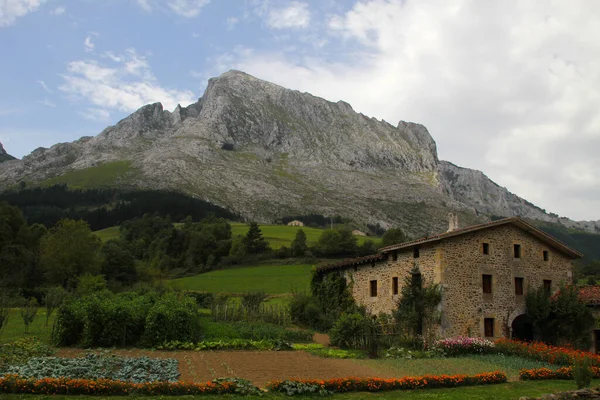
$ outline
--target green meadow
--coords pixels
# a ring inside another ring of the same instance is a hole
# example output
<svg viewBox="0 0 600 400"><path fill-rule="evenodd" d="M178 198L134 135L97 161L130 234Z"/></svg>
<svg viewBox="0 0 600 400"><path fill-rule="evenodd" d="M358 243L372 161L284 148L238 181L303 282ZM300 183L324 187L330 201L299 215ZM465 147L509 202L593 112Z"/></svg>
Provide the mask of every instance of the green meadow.
<svg viewBox="0 0 600 400"><path fill-rule="evenodd" d="M271 295L308 291L309 289L312 265L306 264L295 264L290 265L268 265L232 268L213 271L190 277L175 279L168 282L171 287L178 289L201 291L215 293L241 293L262 291Z"/></svg>
<svg viewBox="0 0 600 400"><path fill-rule="evenodd" d="M298 230L302 228L307 238L308 246L314 246L325 229L306 227L299 227L283 225L259 225L263 235L273 249L278 249L283 246L289 247L294 239ZM116 226L93 232L104 241L119 237L119 227ZM245 235L248 230L248 225L243 223L231 222L232 235ZM374 241L375 245L380 243L380 238L376 237L370 237L356 236L359 245L368 240ZM174 224L177 226L181 224Z"/></svg>

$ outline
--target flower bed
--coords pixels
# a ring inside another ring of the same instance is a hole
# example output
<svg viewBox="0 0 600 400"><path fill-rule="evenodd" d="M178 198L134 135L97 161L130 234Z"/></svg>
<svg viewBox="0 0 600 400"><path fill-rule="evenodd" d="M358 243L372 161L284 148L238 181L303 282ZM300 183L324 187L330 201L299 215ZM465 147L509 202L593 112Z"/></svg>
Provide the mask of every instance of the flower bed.
<svg viewBox="0 0 600 400"><path fill-rule="evenodd" d="M436 341L433 345L433 348L441 350L448 356L455 356L471 354L481 354L493 351L495 346L494 342L482 338L460 337L450 338Z"/></svg>
<svg viewBox="0 0 600 400"><path fill-rule="evenodd" d="M405 390L435 388L447 388L454 387L505 383L507 379L504 373L498 371L494 372L478 374L473 376L461 375L448 375L413 377L408 377L397 379L367 378L345 378L326 380L290 380L269 382L266 387L271 391L285 393L290 395L314 393L337 393L363 391L372 392L395 390Z"/></svg>
<svg viewBox="0 0 600 400"><path fill-rule="evenodd" d="M522 380L542 380L563 379L567 380L573 379L573 367L563 367L556 370L552 370L547 368L532 369L528 370L523 370L519 371L519 378ZM594 379L600 379L600 368L596 367L591 367Z"/></svg>
<svg viewBox="0 0 600 400"><path fill-rule="evenodd" d="M561 347L553 346L538 342L532 342L528 343L514 340L504 339L500 339L495 342L497 352L509 355L513 355L536 360L544 361L551 364L562 365L572 365L576 359L581 359L588 358L593 366L600 367L600 358L598 355L588 352Z"/></svg>
<svg viewBox="0 0 600 400"><path fill-rule="evenodd" d="M235 393L242 394L253 394L260 391L245 379L220 379L205 383L173 382L155 382L137 383L105 379L91 380L62 378L26 379L13 375L8 375L0 379L0 393L26 394L63 395L127 395L131 394L148 395L191 395Z"/></svg>

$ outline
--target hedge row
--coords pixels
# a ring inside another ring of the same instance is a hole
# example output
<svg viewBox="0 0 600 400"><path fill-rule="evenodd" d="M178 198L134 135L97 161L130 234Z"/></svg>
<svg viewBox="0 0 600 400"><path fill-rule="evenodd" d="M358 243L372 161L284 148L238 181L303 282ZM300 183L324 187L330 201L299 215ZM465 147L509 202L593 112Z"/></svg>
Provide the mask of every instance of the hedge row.
<svg viewBox="0 0 600 400"><path fill-rule="evenodd" d="M241 379L217 380L206 383L172 382L160 382L136 383L104 379L94 380L61 378L25 379L15 375L6 375L0 379L0 393L26 394L63 395L139 395L192 395L238 393L248 393L258 389L249 386L249 382ZM277 381L268 383L266 388L272 391L285 393L288 385L298 384L312 386L328 392L347 392L366 391L370 392L450 387L504 383L508 380L503 372L492 372L472 376L462 375L449 375L414 377L408 377L399 379L359 378L346 378L327 380L299 380Z"/></svg>
<svg viewBox="0 0 600 400"><path fill-rule="evenodd" d="M172 340L189 341L197 341L201 335L200 316L195 300L185 295L174 293L167 293L162 296L152 293L142 295L135 293L123 293L115 295L107 292L80 298L73 299L64 303L58 310L53 337L56 343L61 346L78 345L86 347L117 347L134 346L153 347Z"/></svg>
<svg viewBox="0 0 600 400"><path fill-rule="evenodd" d="M568 380L573 379L573 367L563 367L556 370L552 370L547 368L543 368L526 370L519 370L519 378L522 380L549 380L556 379L558 380L563 379ZM600 379L600 368L596 367L591 367L594 379Z"/></svg>

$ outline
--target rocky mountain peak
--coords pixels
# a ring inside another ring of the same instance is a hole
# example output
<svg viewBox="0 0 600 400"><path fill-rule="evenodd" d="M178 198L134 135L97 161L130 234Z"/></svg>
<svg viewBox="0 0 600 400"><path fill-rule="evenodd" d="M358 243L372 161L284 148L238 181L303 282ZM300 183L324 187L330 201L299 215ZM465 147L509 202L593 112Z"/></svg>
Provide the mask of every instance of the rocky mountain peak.
<svg viewBox="0 0 600 400"><path fill-rule="evenodd" d="M465 224L485 221L491 216L522 216L552 221L556 218L494 183L481 172L462 168L438 159L436 143L426 128L418 123L400 121L396 126L355 112L350 104L343 101L334 102L259 79L240 71L232 70L209 80L204 94L197 102L185 107L178 105L171 113L159 103L146 105L93 138L85 137L71 143L56 144L49 149L38 149L21 160L0 165L0 188L12 185L22 180L38 182L76 170L91 168L115 161L127 161L131 170L115 178L114 186L176 190L198 196L258 222L271 222L283 216L312 214L341 215L363 224L380 224L385 227L398 226L413 236L445 230L449 211L457 213ZM0 158L6 154L0 144Z"/></svg>
<svg viewBox="0 0 600 400"><path fill-rule="evenodd" d="M1 142L0 144L0 163L6 161L14 160L16 158L7 153L2 144Z"/></svg>

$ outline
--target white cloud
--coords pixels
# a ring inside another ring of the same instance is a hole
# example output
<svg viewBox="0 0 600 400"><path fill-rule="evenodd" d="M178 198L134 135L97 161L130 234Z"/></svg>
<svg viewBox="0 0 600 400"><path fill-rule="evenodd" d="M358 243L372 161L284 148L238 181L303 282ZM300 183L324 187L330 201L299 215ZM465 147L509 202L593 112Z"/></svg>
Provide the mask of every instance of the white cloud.
<svg viewBox="0 0 600 400"><path fill-rule="evenodd" d="M192 18L198 16L202 8L210 2L210 0L136 0L137 3L144 11L149 12L156 8L166 10L187 18Z"/></svg>
<svg viewBox="0 0 600 400"><path fill-rule="evenodd" d="M401 119L423 123L436 139L441 157L458 164L482 170L497 182L547 210L578 219L598 219L600 206L600 116L600 56L600 2L548 0L536 0L515 3L432 0L371 0L358 2L348 12L331 16L328 21L328 32L320 32L329 38L324 48L307 56L279 51L267 53L250 49L225 54L214 62L220 71L236 68L288 87L305 91L336 101L342 99L351 103L356 110L394 123Z"/></svg>
<svg viewBox="0 0 600 400"><path fill-rule="evenodd" d="M137 3L144 11L149 12L152 10L152 6L150 5L149 0L136 0Z"/></svg>
<svg viewBox="0 0 600 400"><path fill-rule="evenodd" d="M56 104L51 101L47 98L44 98L44 100L39 101L39 103L47 107L55 108L56 106Z"/></svg>
<svg viewBox="0 0 600 400"><path fill-rule="evenodd" d="M93 52L95 47L95 45L92 41L92 39L91 35L90 35L86 37L84 41L84 48L86 52Z"/></svg>
<svg viewBox="0 0 600 400"><path fill-rule="evenodd" d="M232 31L239 21L240 20L236 17L228 17L226 20L227 29Z"/></svg>
<svg viewBox="0 0 600 400"><path fill-rule="evenodd" d="M111 53L110 60L114 62L116 66L107 66L99 64L97 60L79 60L68 63L68 71L62 76L65 82L58 88L67 94L75 101L91 104L82 114L87 118L97 120L108 120L111 111L118 110L124 112L131 112L148 103L161 102L166 109L174 109L177 104L187 105L195 101L195 95L190 91L182 91L161 87L153 73L145 57L140 55L133 49L128 49L125 53L117 56Z"/></svg>
<svg viewBox="0 0 600 400"><path fill-rule="evenodd" d="M43 80L39 80L37 81L47 93L52 93L52 89L51 91L49 88Z"/></svg>
<svg viewBox="0 0 600 400"><path fill-rule="evenodd" d="M17 18L21 17L29 13L37 10L47 0L0 0L0 27L6 27L14 24Z"/></svg>
<svg viewBox="0 0 600 400"><path fill-rule="evenodd" d="M279 8L273 8L269 10L268 15L267 22L270 27L275 29L294 28L306 28L309 26L311 17L308 4L303 2L293 1L287 6Z"/></svg>
<svg viewBox="0 0 600 400"><path fill-rule="evenodd" d="M64 14L66 12L66 8L64 6L61 6L57 7L50 12L51 15L55 15L56 16Z"/></svg>
<svg viewBox="0 0 600 400"><path fill-rule="evenodd" d="M208 4L210 0L168 0L167 3L170 9L174 12L179 15L187 18L191 18L195 17L199 14L201 9L207 4Z"/></svg>

